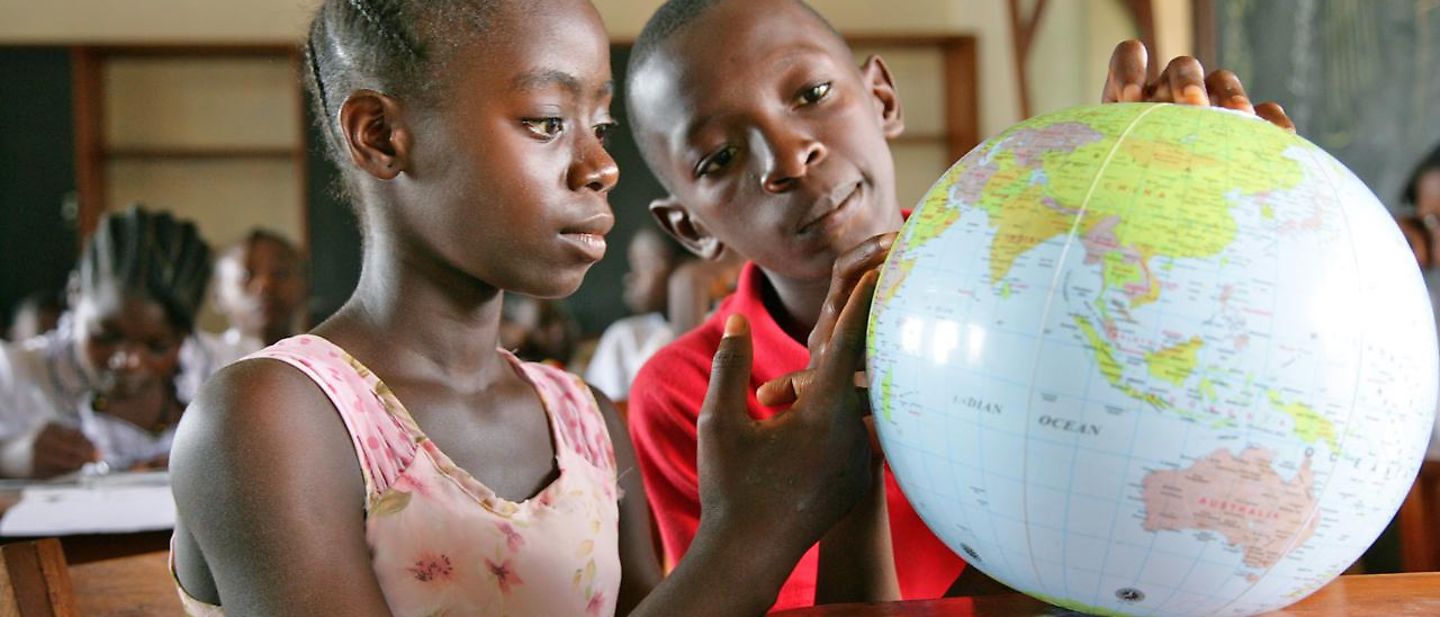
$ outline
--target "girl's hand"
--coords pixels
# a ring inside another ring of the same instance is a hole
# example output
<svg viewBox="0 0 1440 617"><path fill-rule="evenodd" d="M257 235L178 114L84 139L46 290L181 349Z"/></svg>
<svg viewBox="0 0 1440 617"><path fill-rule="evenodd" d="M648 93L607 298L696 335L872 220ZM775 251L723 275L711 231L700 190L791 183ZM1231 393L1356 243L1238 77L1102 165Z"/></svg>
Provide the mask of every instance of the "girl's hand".
<svg viewBox="0 0 1440 617"><path fill-rule="evenodd" d="M1191 56L1181 56L1172 60L1155 80L1147 83L1148 54L1142 42L1132 39L1118 44L1112 55L1109 72L1102 94L1102 103L1127 102L1163 102L1196 105L1209 105L1257 115L1287 131L1294 132L1296 128L1279 104L1271 102L1252 105L1238 77L1232 72L1222 69L1211 72L1207 78L1199 61Z"/></svg>
<svg viewBox="0 0 1440 617"><path fill-rule="evenodd" d="M99 456L95 447L79 430L55 423L51 423L44 426L36 436L32 446L32 475L39 478L50 477L77 470L87 463L97 461Z"/></svg>

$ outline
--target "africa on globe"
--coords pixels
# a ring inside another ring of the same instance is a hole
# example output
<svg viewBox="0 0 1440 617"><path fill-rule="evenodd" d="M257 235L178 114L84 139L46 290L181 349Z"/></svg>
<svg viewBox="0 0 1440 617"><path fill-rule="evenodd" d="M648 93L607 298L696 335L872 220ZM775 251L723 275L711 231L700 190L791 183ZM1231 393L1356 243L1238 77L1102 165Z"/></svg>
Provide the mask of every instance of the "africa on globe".
<svg viewBox="0 0 1440 617"><path fill-rule="evenodd" d="M1390 521L1418 471L1435 413L1438 361L1434 317L1413 256L1386 210L1360 180L1316 145L1258 119L1226 110L1163 104L1113 104L1054 113L1023 122L974 149L936 183L906 223L882 271L871 315L867 358L872 406L885 455L910 502L935 533L973 566L1016 589L1063 607L1100 615L1251 615L1298 602L1349 567Z"/></svg>

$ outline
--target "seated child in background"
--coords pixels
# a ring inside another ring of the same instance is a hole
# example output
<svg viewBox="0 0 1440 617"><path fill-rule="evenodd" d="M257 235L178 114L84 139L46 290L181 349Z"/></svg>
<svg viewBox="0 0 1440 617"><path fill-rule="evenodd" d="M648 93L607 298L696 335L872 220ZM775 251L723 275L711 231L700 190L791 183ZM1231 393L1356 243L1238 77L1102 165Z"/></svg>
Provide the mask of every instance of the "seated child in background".
<svg viewBox="0 0 1440 617"><path fill-rule="evenodd" d="M298 333L306 296L303 261L299 252L287 239L273 232L257 228L248 233L245 238L222 253L216 265L214 298L216 309L227 317L230 327L221 336L226 344L242 349L248 354Z"/></svg>
<svg viewBox="0 0 1440 617"><path fill-rule="evenodd" d="M793 373L813 366L828 337L836 297L844 298L855 281L881 263L902 220L887 141L903 132L901 102L884 61L874 56L857 69L847 44L824 19L799 0L669 0L647 23L632 52L626 89L632 130L647 162L670 194L650 206L661 227L703 258L714 258L727 248L748 259L736 291L706 323L658 352L639 373L631 390L628 421L669 562L682 558L700 524L702 506L697 485L697 413L710 381L710 357L721 342L724 322L733 314L744 315L752 325L758 348L749 386L769 385L748 398L749 414L758 420L774 416L804 385L792 382ZM805 606L817 601L881 599L889 592L887 578L898 575L899 590L905 599L938 597L956 581L965 564L936 539L913 511L887 470L866 503L880 506L859 509L807 554L780 593L775 609ZM1104 94L1105 101L1155 100L1217 105L1254 112L1234 75L1222 71L1211 76L1208 94L1202 68L1192 59L1176 59L1154 84L1144 84L1146 62L1143 47L1129 41L1117 48ZM833 549L879 557L873 572L855 572L867 564L831 567ZM1261 115L1288 125L1279 107L1263 106ZM894 574L884 571L893 540Z"/></svg>
<svg viewBox="0 0 1440 617"><path fill-rule="evenodd" d="M516 294L505 294L501 318L500 345L524 361L544 363L552 367L564 369L572 363L578 346L579 326L563 303L553 299L542 299Z"/></svg>
<svg viewBox="0 0 1440 617"><path fill-rule="evenodd" d="M631 383L639 369L652 354L675 337L667 319L669 279L676 268L691 254L667 235L652 226L645 226L635 233L627 250L629 269L624 278L623 298L632 315L609 325L601 336L585 372L585 380L616 402L628 400Z"/></svg>
<svg viewBox="0 0 1440 617"><path fill-rule="evenodd" d="M63 292L52 290L40 290L25 296L13 309L8 330L5 339L14 342L27 340L53 330L57 326L65 308L65 300Z"/></svg>
<svg viewBox="0 0 1440 617"><path fill-rule="evenodd" d="M176 384L189 373L197 383L215 367L184 363L181 351L190 338L210 274L209 250L192 223L137 208L104 216L82 252L73 293L73 308L56 329L41 337L5 345L0 350L0 473L7 477L46 477L77 470L86 463L103 461L112 469L165 464L177 422L190 396Z"/></svg>
<svg viewBox="0 0 1440 617"><path fill-rule="evenodd" d="M1419 162L1407 181L1402 196L1403 203L1414 208L1414 214L1397 217L1397 221L1414 251L1431 298L1432 306L1437 312L1437 329L1440 329L1440 266L1440 228L1440 146L1438 146ZM1440 416L1438 416L1427 455L1427 459L1440 461Z"/></svg>

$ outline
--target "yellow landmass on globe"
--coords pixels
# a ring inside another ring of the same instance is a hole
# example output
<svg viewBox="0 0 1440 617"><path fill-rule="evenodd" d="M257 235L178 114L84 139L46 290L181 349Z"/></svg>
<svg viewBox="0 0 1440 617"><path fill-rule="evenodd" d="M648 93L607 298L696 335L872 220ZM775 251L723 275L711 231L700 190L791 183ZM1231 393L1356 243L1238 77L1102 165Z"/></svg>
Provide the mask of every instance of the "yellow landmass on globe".
<svg viewBox="0 0 1440 617"><path fill-rule="evenodd" d="M1285 150L1303 143L1282 131L1259 127L1233 139L1213 138L1236 134L1237 122L1249 122L1217 111L1198 111L1169 105L1151 106L1136 105L1132 114L1074 112L1045 122L1020 125L1012 136L1018 143L1034 134L1048 136L1048 150L1015 152L1013 147L991 154L989 164L995 166L978 205L987 211L996 232L991 249L991 282L1003 279L1019 256L1055 236L1068 233L1082 209L1081 234L1109 216L1120 218L1114 230L1118 249L1142 257L1139 263L1107 258L1102 267L1128 270L1106 274L1107 281L1133 280L1151 257L1198 258L1215 256L1233 241L1237 228L1228 196L1254 194L1294 187L1303 179L1299 164L1283 156ZM1090 130L1093 139L1055 139L1045 133L1064 130L1068 135ZM1159 284L1151 284L1152 293L1158 298ZM1200 133L1211 138L1191 139Z"/></svg>
<svg viewBox="0 0 1440 617"><path fill-rule="evenodd" d="M1146 361L1151 375L1164 380L1178 386L1183 385L1194 371L1197 361L1198 350L1203 346L1203 341L1198 337L1193 337L1188 341L1147 354Z"/></svg>
<svg viewBox="0 0 1440 617"><path fill-rule="evenodd" d="M951 203L951 192L960 173L962 166L956 166L948 170L925 197L921 205L912 215L906 228L907 237L903 245L909 250L915 250L929 242L942 233L961 217L962 210Z"/></svg>
<svg viewBox="0 0 1440 617"><path fill-rule="evenodd" d="M894 374L893 369L887 369L885 372L881 382L881 411L883 419L889 422L893 422L893 390Z"/></svg>
<svg viewBox="0 0 1440 617"><path fill-rule="evenodd" d="M1142 392L1124 382L1124 368L1116 357L1116 351L1108 340L1100 334L1088 320L1076 314L1073 318L1086 337L1099 363L1101 372L1110 384L1131 397L1147 403L1158 409L1164 410L1172 408L1167 402L1154 394Z"/></svg>
<svg viewBox="0 0 1440 617"><path fill-rule="evenodd" d="M1099 364L1100 370L1112 386L1125 387L1122 380L1123 376L1123 368L1115 357L1115 353L1109 342L1083 317L1077 315L1073 317L1076 324L1081 329L1090 345Z"/></svg>
<svg viewBox="0 0 1440 617"><path fill-rule="evenodd" d="M1268 394L1269 401L1274 408L1291 417L1295 424L1295 433L1305 444L1313 444L1318 440L1324 440L1334 454L1339 452L1336 434L1333 423L1322 415L1312 407L1300 402L1286 402L1278 391L1270 390Z"/></svg>

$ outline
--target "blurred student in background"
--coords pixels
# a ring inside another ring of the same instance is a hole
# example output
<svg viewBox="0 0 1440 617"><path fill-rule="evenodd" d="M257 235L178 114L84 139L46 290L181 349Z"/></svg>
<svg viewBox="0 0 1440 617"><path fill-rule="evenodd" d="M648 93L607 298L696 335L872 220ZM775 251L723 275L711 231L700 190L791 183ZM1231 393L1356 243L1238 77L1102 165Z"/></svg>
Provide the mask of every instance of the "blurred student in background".
<svg viewBox="0 0 1440 617"><path fill-rule="evenodd" d="M1439 145L1418 163L1405 186L1402 201L1415 209L1413 215L1404 215L1397 218L1397 222L1415 254L1431 298L1432 308L1437 309L1437 327L1440 327L1440 266L1440 229L1440 146ZM1440 418L1438 416L1427 457L1431 460L1440 460Z"/></svg>
<svg viewBox="0 0 1440 617"><path fill-rule="evenodd" d="M225 344L243 348L247 354L298 333L306 292L302 258L299 252L287 239L273 232L256 228L242 240L223 253L216 265L215 306L229 321L230 327L222 336Z"/></svg>
<svg viewBox="0 0 1440 617"><path fill-rule="evenodd" d="M64 293L58 290L41 290L29 294L16 305L12 313L5 339L13 342L24 341L55 329L65 308Z"/></svg>
<svg viewBox="0 0 1440 617"><path fill-rule="evenodd" d="M216 368L182 361L182 349L193 332L196 314L203 301L210 273L210 251L192 223L135 208L103 217L83 251L71 291L71 311L61 318L58 327L43 336L0 346L0 475L11 477L47 477L74 471L89 463L104 463L101 469L165 465L176 423L191 395L177 388L177 379L184 373L208 373Z"/></svg>
<svg viewBox="0 0 1440 617"><path fill-rule="evenodd" d="M669 302L669 283L672 272L691 255L680 244L656 228L648 226L641 229L633 236L627 249L629 269L624 279L623 300L633 315L610 324L601 337L585 373L585 379L615 401L628 400L629 387L637 371L651 355L674 338L674 332L666 315Z"/></svg>
<svg viewBox="0 0 1440 617"><path fill-rule="evenodd" d="M579 343L580 335L579 325L561 302L553 299L541 299L508 292L503 298L499 342L502 348L512 351L516 356L525 361L543 363L556 368L566 368L570 366Z"/></svg>

